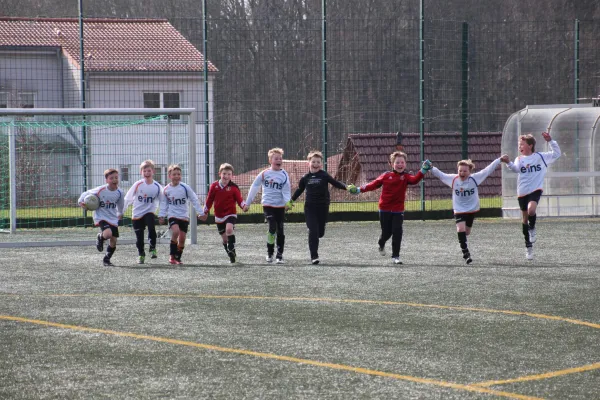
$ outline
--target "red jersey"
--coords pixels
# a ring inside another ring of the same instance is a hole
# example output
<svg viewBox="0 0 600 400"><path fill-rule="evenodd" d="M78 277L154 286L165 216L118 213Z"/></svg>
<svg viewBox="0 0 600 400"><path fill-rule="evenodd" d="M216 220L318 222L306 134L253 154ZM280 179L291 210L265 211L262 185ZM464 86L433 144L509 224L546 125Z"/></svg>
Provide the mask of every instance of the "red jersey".
<svg viewBox="0 0 600 400"><path fill-rule="evenodd" d="M211 184L206 201L204 211L206 215L214 204L214 209L215 221L218 223L222 222L231 216L237 217L236 203L243 208L245 204L242 199L241 193L238 186L230 180L227 186L222 186L219 180Z"/></svg>
<svg viewBox="0 0 600 400"><path fill-rule="evenodd" d="M379 201L379 210L391 212L404 212L405 206L405 195L408 184L418 184L424 177L423 173L419 171L416 175L411 175L404 172L399 173L395 171L387 171L373 181L360 187L360 192L366 192L375 190L382 186L383 187Z"/></svg>

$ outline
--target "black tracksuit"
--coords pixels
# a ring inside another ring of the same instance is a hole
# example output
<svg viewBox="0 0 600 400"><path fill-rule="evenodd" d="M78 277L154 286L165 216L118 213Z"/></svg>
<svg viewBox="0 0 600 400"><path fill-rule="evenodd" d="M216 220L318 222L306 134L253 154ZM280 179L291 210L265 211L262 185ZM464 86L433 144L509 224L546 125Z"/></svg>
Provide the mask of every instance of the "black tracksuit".
<svg viewBox="0 0 600 400"><path fill-rule="evenodd" d="M346 185L336 180L323 170L319 170L318 172L314 173L309 172L300 179L298 188L292 196L292 200L296 200L306 189L306 196L304 209L305 213L306 223L309 231L308 240L312 260L319 258L318 253L319 238L323 237L325 232L325 227L328 218L330 201L329 184L339 189L346 190Z"/></svg>

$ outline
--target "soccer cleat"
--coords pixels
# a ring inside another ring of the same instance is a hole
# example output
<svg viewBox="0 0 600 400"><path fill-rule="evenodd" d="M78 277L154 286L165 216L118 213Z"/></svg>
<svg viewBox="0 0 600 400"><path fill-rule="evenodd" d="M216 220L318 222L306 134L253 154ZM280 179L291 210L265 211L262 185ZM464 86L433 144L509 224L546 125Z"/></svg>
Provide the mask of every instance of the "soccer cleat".
<svg viewBox="0 0 600 400"><path fill-rule="evenodd" d="M473 260L472 259L470 256L466 258L465 261L467 265L471 264Z"/></svg>
<svg viewBox="0 0 600 400"><path fill-rule="evenodd" d="M276 263L278 264L282 264L284 263L282 254L280 253L279 252L276 256Z"/></svg>
<svg viewBox="0 0 600 400"><path fill-rule="evenodd" d="M534 259L533 248L534 247L528 247L526 251L526 259L528 260L532 260Z"/></svg>
<svg viewBox="0 0 600 400"><path fill-rule="evenodd" d="M236 263L237 259L236 253L235 249L228 251L228 255L230 260L231 265L232 264Z"/></svg>
<svg viewBox="0 0 600 400"><path fill-rule="evenodd" d="M400 257L392 257L393 263L396 264L403 264L401 260L400 261Z"/></svg>
<svg viewBox="0 0 600 400"><path fill-rule="evenodd" d="M537 233L535 228L528 230L529 236L529 240L532 244L536 242L537 238Z"/></svg>
<svg viewBox="0 0 600 400"><path fill-rule="evenodd" d="M171 255L169 259L169 263L175 265L181 265L182 263L178 260L177 260L175 256Z"/></svg>
<svg viewBox="0 0 600 400"><path fill-rule="evenodd" d="M467 265L473 262L472 261L470 254L468 250L463 250L463 257Z"/></svg>
<svg viewBox="0 0 600 400"><path fill-rule="evenodd" d="M378 248L379 253L381 256L385 256L386 254L385 248L383 247L379 247L379 250Z"/></svg>
<svg viewBox="0 0 600 400"><path fill-rule="evenodd" d="M319 264L320 260L317 258L314 259L312 259L311 262L314 266L315 265Z"/></svg>
<svg viewBox="0 0 600 400"><path fill-rule="evenodd" d="M157 257L157 252L155 248L151 249L150 248L151 259L156 259Z"/></svg>
<svg viewBox="0 0 600 400"><path fill-rule="evenodd" d="M114 267L115 265L109 260L111 259L104 258L103 261L103 266L110 267Z"/></svg>
<svg viewBox="0 0 600 400"><path fill-rule="evenodd" d="M273 261L273 255L267 255L266 258L266 262L268 263L272 263Z"/></svg>
<svg viewBox="0 0 600 400"><path fill-rule="evenodd" d="M139 256L138 259L137 264L144 264L145 262L145 256Z"/></svg>
<svg viewBox="0 0 600 400"><path fill-rule="evenodd" d="M103 248L104 240L101 235L101 233L98 233L96 240L96 247L99 252L103 252Z"/></svg>

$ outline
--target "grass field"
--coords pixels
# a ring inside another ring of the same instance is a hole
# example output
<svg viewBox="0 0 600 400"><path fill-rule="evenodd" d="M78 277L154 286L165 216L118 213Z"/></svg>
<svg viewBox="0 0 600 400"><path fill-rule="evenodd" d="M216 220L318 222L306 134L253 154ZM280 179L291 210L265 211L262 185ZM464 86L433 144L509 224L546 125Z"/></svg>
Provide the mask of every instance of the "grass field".
<svg viewBox="0 0 600 400"><path fill-rule="evenodd" d="M92 247L0 249L0 399L202 399L488 399L599 399L600 377L600 257L596 219L540 219L535 261L526 261L520 226L517 221L477 220L469 243L475 262L469 266L462 264L453 221L406 221L401 255L405 265L394 266L376 251L377 223L331 223L321 246L322 265L309 265L304 224L286 224L286 265L264 264L265 225L239 225L237 235L240 264L230 265L213 226L199 228L199 245L187 246L183 256L184 265L175 267L167 264L167 245L160 245L158 259L136 266L134 245L119 246L113 260L117 268L101 267L101 255ZM94 229L79 234L93 236Z"/></svg>

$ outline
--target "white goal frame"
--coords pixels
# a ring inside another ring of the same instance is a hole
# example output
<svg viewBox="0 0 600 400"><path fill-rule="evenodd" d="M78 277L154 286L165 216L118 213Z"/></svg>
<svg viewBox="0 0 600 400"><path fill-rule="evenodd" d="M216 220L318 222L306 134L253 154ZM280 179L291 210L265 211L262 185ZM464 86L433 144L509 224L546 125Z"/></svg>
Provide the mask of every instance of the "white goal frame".
<svg viewBox="0 0 600 400"><path fill-rule="evenodd" d="M6 108L0 110L0 115L4 117L12 117L37 115L52 116L91 116L95 115L102 116L145 115L184 115L188 117L188 149L189 171L188 184L195 189L197 184L196 145L196 127L195 108L26 108ZM9 201L10 211L10 235L17 235L17 199L16 176L16 146L15 135L9 132L9 181L10 197ZM95 240L58 240L51 242L0 242L0 248L39 247L50 247L76 245L93 245ZM197 244L197 218L190 218L190 231L189 240L191 244ZM124 244L134 244L135 240L123 239L118 242ZM162 242L159 238L157 242Z"/></svg>

